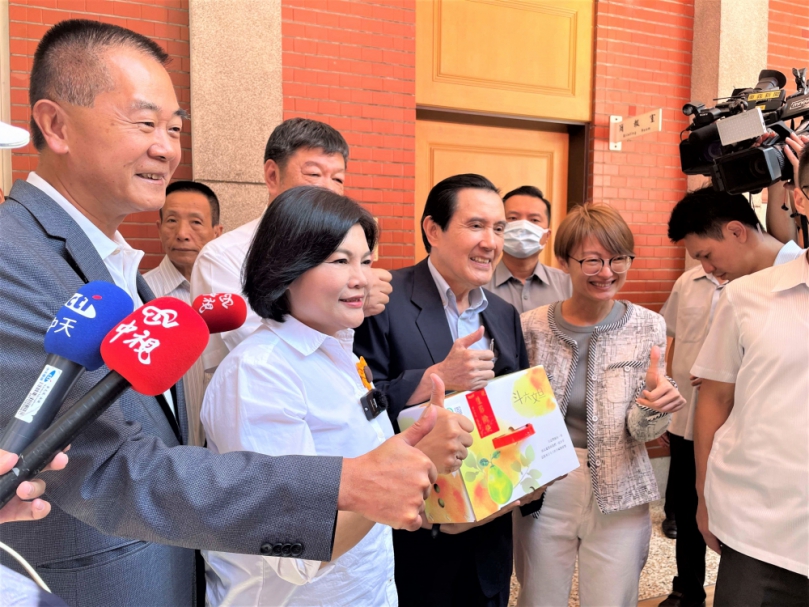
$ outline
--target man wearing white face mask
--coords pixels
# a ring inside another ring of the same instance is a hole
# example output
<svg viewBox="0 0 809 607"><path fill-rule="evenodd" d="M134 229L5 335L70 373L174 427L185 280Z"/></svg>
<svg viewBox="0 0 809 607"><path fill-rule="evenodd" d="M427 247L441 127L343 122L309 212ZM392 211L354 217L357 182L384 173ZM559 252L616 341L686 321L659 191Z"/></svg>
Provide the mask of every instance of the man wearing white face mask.
<svg viewBox="0 0 809 607"><path fill-rule="evenodd" d="M539 256L550 238L550 224L551 206L537 187L526 185L511 191L503 197L507 223L504 235L503 256L486 288L513 305L521 314L538 307L569 298L573 292L569 275L560 270L546 266L539 261Z"/></svg>

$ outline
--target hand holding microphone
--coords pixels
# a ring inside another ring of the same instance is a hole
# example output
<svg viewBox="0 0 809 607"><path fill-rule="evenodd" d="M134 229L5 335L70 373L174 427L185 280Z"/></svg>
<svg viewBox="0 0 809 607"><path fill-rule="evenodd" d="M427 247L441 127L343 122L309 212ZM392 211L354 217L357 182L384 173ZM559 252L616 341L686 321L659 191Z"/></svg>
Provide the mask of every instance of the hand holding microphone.
<svg viewBox="0 0 809 607"><path fill-rule="evenodd" d="M45 335L44 348L48 355L44 366L24 401L0 437L0 449L18 454L49 426L70 391L85 369L94 371L104 364L99 350L102 342L108 331L133 310L133 302L126 292L114 284L101 281L94 281L82 286L74 296L58 311Z"/></svg>
<svg viewBox="0 0 809 607"><path fill-rule="evenodd" d="M208 330L200 315L186 304L176 298L164 297L149 302L125 318L108 333L101 344L101 355L104 362L111 370L104 378L77 402L58 420L23 451L14 470L0 477L0 507L11 499L18 485L39 473L51 459L98 417L130 386L142 394L155 396L164 392L180 379L202 353L208 341Z"/></svg>

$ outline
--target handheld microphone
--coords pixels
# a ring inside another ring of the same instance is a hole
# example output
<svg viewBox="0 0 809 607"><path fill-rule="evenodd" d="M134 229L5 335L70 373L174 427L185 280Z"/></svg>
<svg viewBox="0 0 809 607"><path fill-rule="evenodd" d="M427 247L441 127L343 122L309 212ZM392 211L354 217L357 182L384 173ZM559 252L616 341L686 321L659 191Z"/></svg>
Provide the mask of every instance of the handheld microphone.
<svg viewBox="0 0 809 607"><path fill-rule="evenodd" d="M149 302L126 317L109 332L101 344L101 356L111 371L22 452L15 468L0 478L0 508L13 497L19 484L36 476L56 454L68 445L91 423L96 419L130 386L140 393L150 396L162 394L181 378L203 352L209 336L205 323L191 307L176 298L162 297Z"/></svg>
<svg viewBox="0 0 809 607"><path fill-rule="evenodd" d="M44 348L48 355L44 366L28 394L0 437L0 449L18 454L49 426L70 391L85 369L94 371L103 364L100 348L104 336L123 318L133 310L133 301L124 290L114 284L101 281L94 281L82 286L74 296L59 309L45 335Z"/></svg>
<svg viewBox="0 0 809 607"><path fill-rule="evenodd" d="M207 325L211 334L235 330L244 324L247 314L247 306L245 301L240 295L231 293L216 293L212 294L202 294L195 298L192 307L200 314Z"/></svg>

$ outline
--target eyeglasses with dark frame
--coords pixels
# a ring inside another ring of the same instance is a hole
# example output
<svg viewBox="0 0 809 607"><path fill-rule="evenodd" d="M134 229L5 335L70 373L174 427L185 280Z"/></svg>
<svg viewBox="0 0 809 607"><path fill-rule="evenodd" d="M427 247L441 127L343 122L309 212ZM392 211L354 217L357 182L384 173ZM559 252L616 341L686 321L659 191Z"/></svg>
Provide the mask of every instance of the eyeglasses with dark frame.
<svg viewBox="0 0 809 607"><path fill-rule="evenodd" d="M635 257L634 256L620 255L607 260L593 257L582 259L577 259L570 256L568 258L580 263L583 273L588 276L594 276L601 272L606 262L614 274L624 274L629 270Z"/></svg>

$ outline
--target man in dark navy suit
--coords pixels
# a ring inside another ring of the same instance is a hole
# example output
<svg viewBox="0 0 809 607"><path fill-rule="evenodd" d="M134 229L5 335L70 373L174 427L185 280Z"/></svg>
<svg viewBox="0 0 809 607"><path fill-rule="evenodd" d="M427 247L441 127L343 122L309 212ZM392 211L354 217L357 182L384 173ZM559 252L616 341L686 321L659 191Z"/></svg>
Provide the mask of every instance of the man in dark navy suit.
<svg viewBox="0 0 809 607"><path fill-rule="evenodd" d="M518 313L513 306L484 289L501 254L506 223L503 204L496 187L487 178L470 173L447 178L436 185L428 195L422 219L422 238L430 257L416 265L393 272L393 293L385 312L367 319L355 334L355 352L365 358L372 370L376 387L387 393L388 411L395 427L398 415L404 408L429 400L432 373L440 376L449 392L482 389L490 379L529 367ZM482 525L444 525L434 530L423 529L415 532L394 532L395 570L400 606L424 606L505 607L508 603L512 561L511 516L500 516Z"/></svg>

